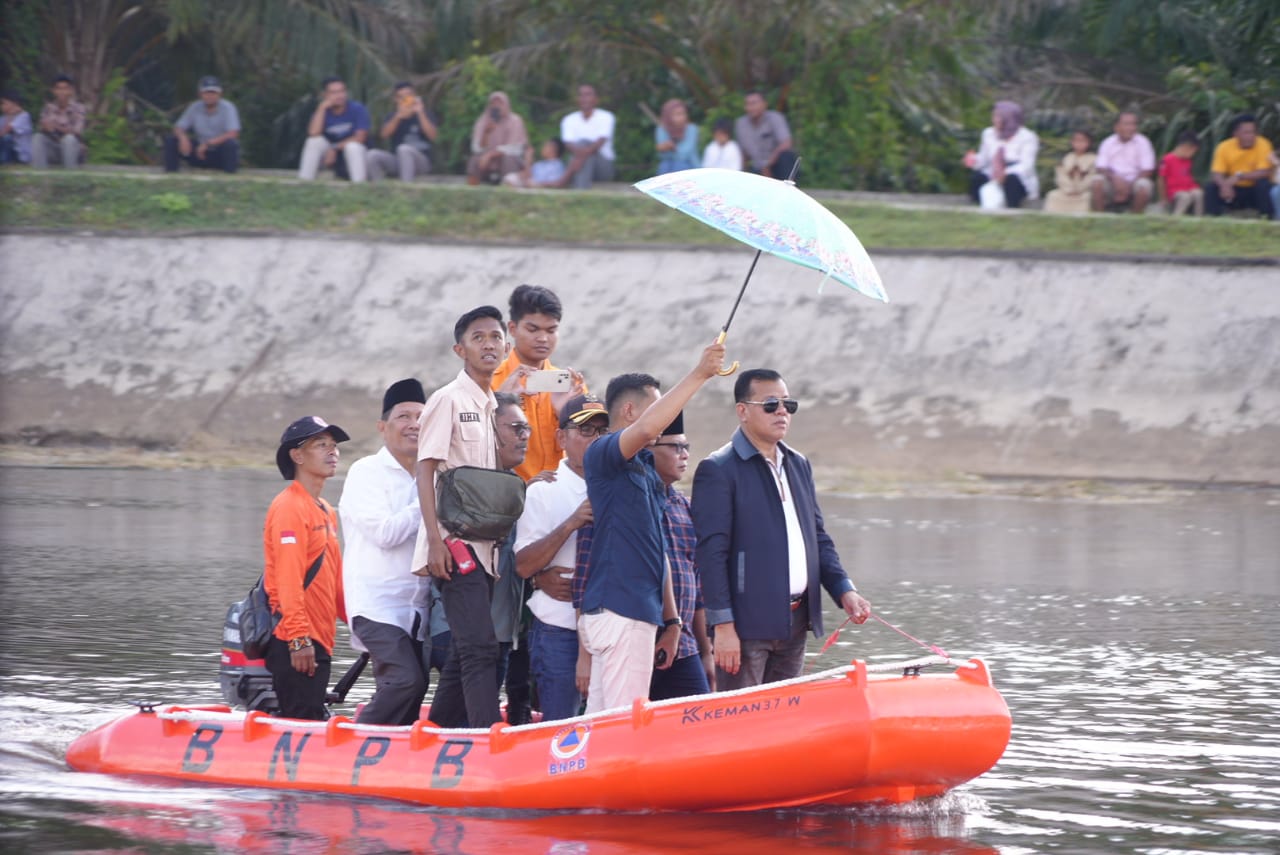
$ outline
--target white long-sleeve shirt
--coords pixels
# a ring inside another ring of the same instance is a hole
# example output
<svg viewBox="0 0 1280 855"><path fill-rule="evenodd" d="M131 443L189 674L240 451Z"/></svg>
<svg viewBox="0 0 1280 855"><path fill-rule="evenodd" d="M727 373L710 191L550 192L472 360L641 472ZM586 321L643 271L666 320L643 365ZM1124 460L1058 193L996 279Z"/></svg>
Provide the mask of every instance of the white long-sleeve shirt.
<svg viewBox="0 0 1280 855"><path fill-rule="evenodd" d="M975 168L990 177L995 154L1003 147L1006 172L1018 176L1027 192L1028 199L1037 199L1039 195L1039 182L1036 170L1036 160L1039 142L1038 137L1034 132L1023 126L1008 140L1000 140L994 128L988 127L982 133Z"/></svg>
<svg viewBox="0 0 1280 855"><path fill-rule="evenodd" d="M384 446L375 454L358 460L349 469L338 504L344 538L343 579L346 608L349 622L360 616L372 621L396 626L411 633L414 620L425 600L423 587L430 582L411 573L415 541L421 521L416 480ZM366 650L352 630L352 646L357 650Z"/></svg>

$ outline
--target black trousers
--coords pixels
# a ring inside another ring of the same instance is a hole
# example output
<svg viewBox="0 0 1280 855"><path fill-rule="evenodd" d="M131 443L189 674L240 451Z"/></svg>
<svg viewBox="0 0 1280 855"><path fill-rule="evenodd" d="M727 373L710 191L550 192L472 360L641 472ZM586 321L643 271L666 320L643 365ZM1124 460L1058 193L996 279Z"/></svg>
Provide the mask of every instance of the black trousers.
<svg viewBox="0 0 1280 855"><path fill-rule="evenodd" d="M1002 185L1005 195L1007 208L1019 208L1027 196L1027 192L1020 178L1015 175L1007 173ZM992 178L978 170L970 170L969 196L975 203L979 202L979 189Z"/></svg>
<svg viewBox="0 0 1280 855"><path fill-rule="evenodd" d="M422 662L422 645L409 633L397 626L370 620L357 615L352 622L352 629L368 650L373 666L376 688L374 696L361 710L356 722L364 724L411 725L420 717L421 704L428 688L428 681Z"/></svg>
<svg viewBox="0 0 1280 855"><path fill-rule="evenodd" d="M268 644L264 662L271 675L281 717L308 720L327 720L330 714L325 704L331 668L331 653L317 642L312 641L316 659L316 673L312 676L308 676L294 669L291 663L291 655L286 642L272 636Z"/></svg>
<svg viewBox="0 0 1280 855"><path fill-rule="evenodd" d="M438 581L446 616L451 632L451 646L429 713L430 720L441 727L487 728L500 720L497 668L499 646L491 617L492 578L477 557L475 570L465 575L454 571L450 579Z"/></svg>
<svg viewBox="0 0 1280 855"><path fill-rule="evenodd" d="M507 722L512 725L528 724L532 721L531 714L532 705L530 671L530 657L528 647L528 633L520 632L518 647L508 642L500 642L500 650L498 674L500 687L505 679L507 702Z"/></svg>
<svg viewBox="0 0 1280 855"><path fill-rule="evenodd" d="M177 137L171 134L164 141L164 167L166 172L178 172L181 161L185 160L191 167L200 168L219 169L230 174L237 171L239 160L239 145L237 140L232 139L218 146L211 147L207 150L205 159L196 158L196 141L192 141L193 146L191 154L184 156L180 154Z"/></svg>
<svg viewBox="0 0 1280 855"><path fill-rule="evenodd" d="M1234 199L1229 203L1223 200L1217 183L1211 180L1204 185L1205 213L1211 216L1221 216L1226 210L1257 209L1264 218L1275 220L1276 214L1273 208L1270 192L1272 185L1269 180L1260 179L1254 181L1251 187L1236 187Z"/></svg>

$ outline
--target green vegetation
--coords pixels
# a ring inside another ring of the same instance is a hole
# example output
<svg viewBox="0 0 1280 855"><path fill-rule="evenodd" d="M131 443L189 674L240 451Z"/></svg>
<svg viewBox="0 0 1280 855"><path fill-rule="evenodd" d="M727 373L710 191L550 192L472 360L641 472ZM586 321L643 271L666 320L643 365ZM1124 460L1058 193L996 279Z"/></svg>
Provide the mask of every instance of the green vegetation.
<svg viewBox="0 0 1280 855"><path fill-rule="evenodd" d="M2 226L161 232L203 230L251 233L324 232L358 236L505 242L535 241L581 243L735 246L733 241L640 194L598 190L574 194L570 191L519 192L495 188L435 184L404 187L393 182L364 186L325 181L306 184L248 177L142 177L135 174L8 173L0 181L0 192L6 200L0 222ZM1128 216L1071 218L1038 214L990 215L966 208L919 208L826 198L824 203L846 221L869 249L942 249L1259 258L1278 256L1276 226L1264 222Z"/></svg>
<svg viewBox="0 0 1280 855"><path fill-rule="evenodd" d="M1280 17L1272 0L645 0L14 0L6 0L0 35L0 83L18 88L34 107L54 73L70 73L92 111L90 156L100 163L158 159L161 135L194 95L198 77L216 73L243 117L242 159L248 166L287 167L296 163L321 77L338 73L378 119L387 113L392 81L410 79L442 120L435 160L437 170L460 173L469 150L469 132L489 90L505 89L535 139L555 133L559 118L574 108L574 84L595 83L603 106L616 112L619 178L632 181L652 172L654 115L668 97L684 98L704 132L715 118L740 115L744 90L756 87L788 115L810 187L921 192L962 189L966 175L958 160L988 122L993 100L1010 97L1025 106L1028 125L1042 136L1040 175L1048 180L1073 128L1087 128L1100 140L1122 107L1142 112L1142 129L1163 153L1180 131L1191 129L1202 137L1196 168L1202 178L1232 114L1252 110L1264 135L1280 142Z"/></svg>

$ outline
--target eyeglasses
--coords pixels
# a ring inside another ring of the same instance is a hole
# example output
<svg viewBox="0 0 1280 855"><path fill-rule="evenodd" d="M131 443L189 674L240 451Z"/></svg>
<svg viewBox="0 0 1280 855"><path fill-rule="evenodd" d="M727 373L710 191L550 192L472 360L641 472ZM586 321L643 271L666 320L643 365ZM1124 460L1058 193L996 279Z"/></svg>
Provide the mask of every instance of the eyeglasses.
<svg viewBox="0 0 1280 855"><path fill-rule="evenodd" d="M607 435L610 431L607 425L586 424L576 425L576 430L585 438L592 438Z"/></svg>
<svg viewBox="0 0 1280 855"><path fill-rule="evenodd" d="M532 432L532 428L530 424L526 422L512 422L501 425L510 428L518 438L526 437L530 436Z"/></svg>
<svg viewBox="0 0 1280 855"><path fill-rule="evenodd" d="M677 453L689 453L691 449L691 444L687 442L655 442L652 447L670 447L676 450Z"/></svg>
<svg viewBox="0 0 1280 855"><path fill-rule="evenodd" d="M797 400L789 398L781 399L771 396L762 401L743 401L742 403L749 404L760 405L765 413L770 414L777 412L779 405L783 406L788 414L794 414L798 411L799 403Z"/></svg>

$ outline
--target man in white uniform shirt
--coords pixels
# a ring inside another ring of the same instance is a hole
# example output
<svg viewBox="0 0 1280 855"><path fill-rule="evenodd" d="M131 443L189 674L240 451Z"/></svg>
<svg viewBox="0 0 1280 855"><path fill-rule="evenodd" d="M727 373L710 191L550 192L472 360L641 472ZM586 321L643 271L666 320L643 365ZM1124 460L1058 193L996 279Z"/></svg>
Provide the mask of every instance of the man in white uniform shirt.
<svg viewBox="0 0 1280 855"><path fill-rule="evenodd" d="M610 111L597 108L598 98L594 86L583 84L578 87L577 101L580 109L562 118L560 138L572 156L565 175L575 189L589 189L594 181L610 181L614 179L615 159L613 141L615 126L615 117Z"/></svg>
<svg viewBox="0 0 1280 855"><path fill-rule="evenodd" d="M426 632L420 607L428 580L411 574L415 540L421 519L414 469L416 462L420 418L426 398L422 383L412 377L393 384L384 392L382 417L377 426L385 444L377 453L354 462L345 480L339 506L345 542L343 583L354 648L370 652L377 691L357 716L361 724L409 725L417 721L427 685L419 638Z"/></svg>
<svg viewBox="0 0 1280 855"><path fill-rule="evenodd" d="M591 395L578 395L568 401L561 410L557 440L566 453L557 466L555 481L532 482L527 489L524 511L517 525L516 568L519 575L532 579L535 590L528 603L533 620L529 635L530 670L538 690L543 722L577 716L583 700L574 680L579 651L576 615L568 583L575 570L578 529L593 521L584 475L583 456L588 446L609 430L609 415L603 403Z"/></svg>

